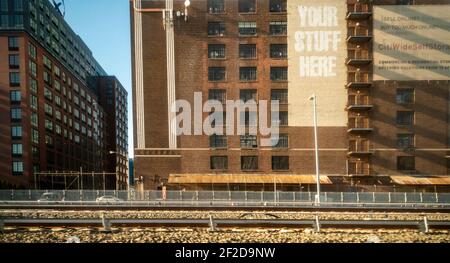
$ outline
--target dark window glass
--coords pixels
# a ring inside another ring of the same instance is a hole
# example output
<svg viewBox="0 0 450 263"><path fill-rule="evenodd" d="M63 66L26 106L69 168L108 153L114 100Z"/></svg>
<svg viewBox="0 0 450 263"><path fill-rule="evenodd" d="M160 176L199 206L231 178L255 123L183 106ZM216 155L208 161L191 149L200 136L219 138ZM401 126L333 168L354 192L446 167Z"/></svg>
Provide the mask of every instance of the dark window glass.
<svg viewBox="0 0 450 263"><path fill-rule="evenodd" d="M226 77L226 72L225 67L210 67L208 71L208 80L211 81L224 81Z"/></svg>
<svg viewBox="0 0 450 263"><path fill-rule="evenodd" d="M208 12L211 14L224 13L225 11L225 0L208 0Z"/></svg>
<svg viewBox="0 0 450 263"><path fill-rule="evenodd" d="M286 89L275 89L271 91L271 100L274 101L279 101L280 104L284 104L288 103L288 90Z"/></svg>
<svg viewBox="0 0 450 263"><path fill-rule="evenodd" d="M214 135L210 136L210 147L213 148L226 148L227 146L227 136L223 135Z"/></svg>
<svg viewBox="0 0 450 263"><path fill-rule="evenodd" d="M254 59L257 57L257 53L256 44L240 44L239 47L239 57L243 59Z"/></svg>
<svg viewBox="0 0 450 263"><path fill-rule="evenodd" d="M19 48L19 38L17 37L10 37L8 38L9 46L9 50L18 50Z"/></svg>
<svg viewBox="0 0 450 263"><path fill-rule="evenodd" d="M270 12L286 12L287 6L287 0L270 0L269 4L269 8Z"/></svg>
<svg viewBox="0 0 450 263"><path fill-rule="evenodd" d="M225 45L223 44L209 44L208 47L208 58L212 59L225 58Z"/></svg>
<svg viewBox="0 0 450 263"><path fill-rule="evenodd" d="M9 77L10 75L10 85L13 86L20 86L20 76L19 72L10 72Z"/></svg>
<svg viewBox="0 0 450 263"><path fill-rule="evenodd" d="M414 135L412 134L398 134L397 137L397 147L401 149L412 148L415 146L414 137Z"/></svg>
<svg viewBox="0 0 450 263"><path fill-rule="evenodd" d="M11 133L12 139L21 139L22 137L22 127L20 126L12 126L11 129Z"/></svg>
<svg viewBox="0 0 450 263"><path fill-rule="evenodd" d="M13 144L12 147L12 155L16 157L22 156L23 152L23 145L21 144Z"/></svg>
<svg viewBox="0 0 450 263"><path fill-rule="evenodd" d="M240 81L253 81L257 80L257 68L255 67L241 67L240 70Z"/></svg>
<svg viewBox="0 0 450 263"><path fill-rule="evenodd" d="M288 112L286 111L282 111L278 112L279 116L278 116L279 118L277 120L276 115L277 114L272 114L272 125L278 124L278 126L288 126Z"/></svg>
<svg viewBox="0 0 450 263"><path fill-rule="evenodd" d="M238 24L239 30L239 34L242 36L255 36L257 33L257 29L256 22L239 22Z"/></svg>
<svg viewBox="0 0 450 263"><path fill-rule="evenodd" d="M21 91L11 91L10 94L10 99L12 103L20 103L21 101Z"/></svg>
<svg viewBox="0 0 450 263"><path fill-rule="evenodd" d="M20 108L12 108L11 111L11 120L16 121L20 121L22 118L22 113Z"/></svg>
<svg viewBox="0 0 450 263"><path fill-rule="evenodd" d="M253 89L246 89L244 90L240 90L240 100L244 101L242 102L247 102L252 100L256 102L257 102L257 90Z"/></svg>
<svg viewBox="0 0 450 263"><path fill-rule="evenodd" d="M227 170L228 168L228 157L226 156L211 156L210 161L210 166L211 170Z"/></svg>
<svg viewBox="0 0 450 263"><path fill-rule="evenodd" d="M397 169L400 171L414 171L415 169L415 157L411 156L401 156L397 157Z"/></svg>
<svg viewBox="0 0 450 263"><path fill-rule="evenodd" d="M398 111L397 114L397 124L399 125L403 125L410 126L414 124L414 112L412 111Z"/></svg>
<svg viewBox="0 0 450 263"><path fill-rule="evenodd" d="M14 69L18 69L20 65L19 55L15 54L13 55L9 55L9 68Z"/></svg>
<svg viewBox="0 0 450 263"><path fill-rule="evenodd" d="M289 146L289 138L288 134L279 134L278 140L274 136L272 139L272 147L275 148L288 148Z"/></svg>
<svg viewBox="0 0 450 263"><path fill-rule="evenodd" d="M257 137L256 135L243 135L241 136L240 137L240 142L241 148L246 149L258 148L258 144Z"/></svg>
<svg viewBox="0 0 450 263"><path fill-rule="evenodd" d="M209 90L209 100L214 100L219 101L224 104L225 102L226 104L226 91L222 89L212 89L214 90Z"/></svg>
<svg viewBox="0 0 450 263"><path fill-rule="evenodd" d="M208 22L208 36L223 36L225 33L225 23L221 22Z"/></svg>
<svg viewBox="0 0 450 263"><path fill-rule="evenodd" d="M287 22L283 21L275 21L269 23L270 34L274 36L286 36L287 34Z"/></svg>
<svg viewBox="0 0 450 263"><path fill-rule="evenodd" d="M241 170L246 171L253 171L258 170L258 157L256 156L241 156Z"/></svg>
<svg viewBox="0 0 450 263"><path fill-rule="evenodd" d="M400 104L410 104L414 103L414 89L410 88L406 88L408 89L397 89L396 100L397 103Z"/></svg>
<svg viewBox="0 0 450 263"><path fill-rule="evenodd" d="M272 156L272 170L289 170L289 156Z"/></svg>
<svg viewBox="0 0 450 263"><path fill-rule="evenodd" d="M287 48L287 44L271 44L270 47L270 57L273 58L287 58L288 53Z"/></svg>
<svg viewBox="0 0 450 263"><path fill-rule="evenodd" d="M8 12L8 0L0 0L0 12Z"/></svg>
<svg viewBox="0 0 450 263"><path fill-rule="evenodd" d="M238 125L242 126L244 125L248 127L249 126L256 126L257 124L257 113L253 111L244 111L240 112L240 124Z"/></svg>
<svg viewBox="0 0 450 263"><path fill-rule="evenodd" d="M256 0L239 0L238 3L238 7L239 13L255 13L256 11Z"/></svg>
<svg viewBox="0 0 450 263"><path fill-rule="evenodd" d="M21 161L14 161L12 164L12 171L14 175L19 175L23 174L24 169L23 164L23 162Z"/></svg>
<svg viewBox="0 0 450 263"><path fill-rule="evenodd" d="M270 76L272 81L286 81L288 78L288 68L286 67L272 67L270 72Z"/></svg>

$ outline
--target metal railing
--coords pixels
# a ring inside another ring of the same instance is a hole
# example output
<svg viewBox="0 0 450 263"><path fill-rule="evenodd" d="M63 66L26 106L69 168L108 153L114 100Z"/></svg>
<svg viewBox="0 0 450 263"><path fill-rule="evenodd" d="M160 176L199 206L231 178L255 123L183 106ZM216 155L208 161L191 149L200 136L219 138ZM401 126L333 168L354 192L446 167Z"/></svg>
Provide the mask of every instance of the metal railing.
<svg viewBox="0 0 450 263"><path fill-rule="evenodd" d="M207 203L218 203L227 205L242 204L253 204L264 205L268 203L272 205L281 204L287 204L291 205L302 204L313 204L315 201L315 192L284 192L280 191L276 192L236 191L122 191L105 191L71 190L67 191L59 190L0 190L0 203L12 203L16 202L31 203L35 202L44 204L53 203L58 203L60 204L69 203L97 202L97 198L105 196L110 196L118 199L112 202L107 201L108 204L132 203L163 202L197 205ZM443 204L450 205L450 193L395 192L323 192L320 197L321 203L326 203L340 205L370 204L379 205L420 204Z"/></svg>

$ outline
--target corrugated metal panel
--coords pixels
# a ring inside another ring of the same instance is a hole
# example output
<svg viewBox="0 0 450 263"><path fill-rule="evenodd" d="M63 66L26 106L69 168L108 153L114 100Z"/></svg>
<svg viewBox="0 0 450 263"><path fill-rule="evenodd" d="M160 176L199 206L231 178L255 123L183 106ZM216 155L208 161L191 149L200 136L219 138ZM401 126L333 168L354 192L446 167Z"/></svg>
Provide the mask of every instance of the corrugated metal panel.
<svg viewBox="0 0 450 263"><path fill-rule="evenodd" d="M391 179L396 183L402 185L450 185L450 176L444 176L424 177L403 176L391 176Z"/></svg>
<svg viewBox="0 0 450 263"><path fill-rule="evenodd" d="M267 175L259 174L170 174L168 184L275 184L273 183L282 184L316 184L316 179L315 175L291 175L265 174ZM321 184L332 184L331 180L326 176L321 176L320 181Z"/></svg>

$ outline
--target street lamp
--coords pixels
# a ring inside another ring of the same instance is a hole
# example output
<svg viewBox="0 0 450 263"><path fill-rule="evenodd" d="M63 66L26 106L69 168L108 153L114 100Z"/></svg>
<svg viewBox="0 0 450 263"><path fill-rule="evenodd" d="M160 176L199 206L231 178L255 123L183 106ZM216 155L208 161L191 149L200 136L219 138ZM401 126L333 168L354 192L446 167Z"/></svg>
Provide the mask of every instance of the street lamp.
<svg viewBox="0 0 450 263"><path fill-rule="evenodd" d="M318 206L320 203L320 184L319 163L319 154L318 149L317 120L317 101L316 94L314 94L308 99L313 102L313 109L314 127L314 131L315 151L315 159L317 188L317 193L315 197L315 201Z"/></svg>

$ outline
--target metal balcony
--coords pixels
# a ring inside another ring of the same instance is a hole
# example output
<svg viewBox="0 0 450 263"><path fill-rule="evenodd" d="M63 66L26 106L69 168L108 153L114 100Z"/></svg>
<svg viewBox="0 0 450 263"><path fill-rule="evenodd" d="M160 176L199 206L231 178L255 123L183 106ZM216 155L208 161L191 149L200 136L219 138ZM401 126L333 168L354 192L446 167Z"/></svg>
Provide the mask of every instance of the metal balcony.
<svg viewBox="0 0 450 263"><path fill-rule="evenodd" d="M368 163L360 162L349 162L348 165L348 174L350 177L365 176L370 176L370 166Z"/></svg>
<svg viewBox="0 0 450 263"><path fill-rule="evenodd" d="M348 126L348 133L369 133L373 131L373 129L369 124L369 118L359 119L350 118Z"/></svg>
<svg viewBox="0 0 450 263"><path fill-rule="evenodd" d="M348 54L348 58L346 60L346 64L350 66L363 66L371 64L373 60L372 59L367 50L349 50Z"/></svg>
<svg viewBox="0 0 450 263"><path fill-rule="evenodd" d="M358 111L365 111L370 110L374 107L373 106L368 95L350 95L348 101L347 110Z"/></svg>
<svg viewBox="0 0 450 263"><path fill-rule="evenodd" d="M350 73L348 79L348 84L345 86L348 88L368 88L372 87L372 81L370 81L368 73Z"/></svg>
<svg viewBox="0 0 450 263"><path fill-rule="evenodd" d="M350 148L349 146L348 156L355 157L362 157L369 156L373 154L373 151L371 150L370 149L368 142L350 142Z"/></svg>
<svg viewBox="0 0 450 263"><path fill-rule="evenodd" d="M349 10L347 14L347 19L350 20L364 20L368 19L372 16L372 12L370 9L370 8L369 4L361 3L357 3L352 6L349 6Z"/></svg>
<svg viewBox="0 0 450 263"><path fill-rule="evenodd" d="M366 43L371 41L373 37L371 33L370 33L368 29L358 28L349 28L349 32L347 40L348 43L358 44L362 43Z"/></svg>

